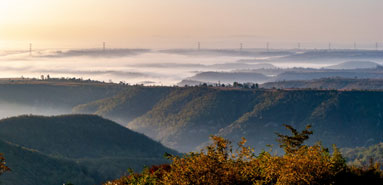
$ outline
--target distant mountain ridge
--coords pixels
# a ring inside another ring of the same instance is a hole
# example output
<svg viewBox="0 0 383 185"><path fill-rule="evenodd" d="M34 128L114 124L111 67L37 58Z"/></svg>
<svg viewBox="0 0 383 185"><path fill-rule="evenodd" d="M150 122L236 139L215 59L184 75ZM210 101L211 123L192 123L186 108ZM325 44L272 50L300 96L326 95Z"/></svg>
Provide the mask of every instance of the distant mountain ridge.
<svg viewBox="0 0 383 185"><path fill-rule="evenodd" d="M356 69L371 68L375 68L379 66L379 64L374 62L368 61L350 61L342 63L339 64L326 67L328 69Z"/></svg>
<svg viewBox="0 0 383 185"><path fill-rule="evenodd" d="M265 83L260 85L260 87L265 88L296 89L319 89L342 90L383 90L383 79L367 79L347 78L321 78L323 79L307 80L295 80L285 81L271 82Z"/></svg>
<svg viewBox="0 0 383 185"><path fill-rule="evenodd" d="M218 84L216 83L233 84L234 82L247 83L261 83L296 80L312 80L324 78L348 78L371 79L383 79L383 67L377 64L364 62L350 63L347 62L339 65L327 68L275 68L236 70L229 72L219 72L211 71L198 73L193 76L186 78L178 84L187 85L195 85L196 80L201 83L209 83Z"/></svg>

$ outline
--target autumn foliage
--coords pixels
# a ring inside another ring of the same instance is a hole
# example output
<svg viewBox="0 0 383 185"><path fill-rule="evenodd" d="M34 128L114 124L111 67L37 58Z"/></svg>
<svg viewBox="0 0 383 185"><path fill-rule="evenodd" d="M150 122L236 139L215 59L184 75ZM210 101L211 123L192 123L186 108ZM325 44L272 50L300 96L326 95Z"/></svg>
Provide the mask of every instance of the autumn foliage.
<svg viewBox="0 0 383 185"><path fill-rule="evenodd" d="M7 171L11 171L10 170L6 165L5 158L4 159L3 154L0 153L0 175Z"/></svg>
<svg viewBox="0 0 383 185"><path fill-rule="evenodd" d="M212 184L216 185L225 184L248 185L252 184L265 185L295 185L316 184L320 185L325 184L364 184L364 182L370 182L367 184L383 184L383 174L378 164L372 164L367 168L348 167L344 159L335 146L332 153L320 144L316 144L312 146L303 145L304 142L312 132L307 128L301 132L297 131L290 126L286 125L284 126L292 132L292 136L277 134L282 147L285 151L285 155L275 155L270 152L263 152L257 155L253 149L245 146L246 141L243 137L234 151L231 142L221 137L213 136L212 139L213 143L200 152L192 152L181 157L175 156L168 157L173 161L170 165L155 166L150 169L145 170L140 174L132 173L117 180L106 183L106 185L120 185L141 184L154 185L158 184L171 185L191 185Z"/></svg>

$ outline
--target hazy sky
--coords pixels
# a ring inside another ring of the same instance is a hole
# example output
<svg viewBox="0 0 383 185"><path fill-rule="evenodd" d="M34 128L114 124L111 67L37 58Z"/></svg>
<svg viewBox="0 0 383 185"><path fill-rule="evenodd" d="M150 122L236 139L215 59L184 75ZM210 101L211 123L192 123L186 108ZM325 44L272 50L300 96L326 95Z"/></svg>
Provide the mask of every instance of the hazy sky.
<svg viewBox="0 0 383 185"><path fill-rule="evenodd" d="M106 41L109 47L150 47L155 48L178 47L195 47L197 41L201 41L203 47L236 47L242 41L246 47L258 47L269 41L281 47L292 43L301 42L307 46L311 43L326 43L330 41L342 46L351 45L354 41L366 45L372 45L376 42L383 42L383 0L378 0L0 0L0 48L22 48L27 46L30 41L37 47L45 48L76 47L98 47L102 41Z"/></svg>

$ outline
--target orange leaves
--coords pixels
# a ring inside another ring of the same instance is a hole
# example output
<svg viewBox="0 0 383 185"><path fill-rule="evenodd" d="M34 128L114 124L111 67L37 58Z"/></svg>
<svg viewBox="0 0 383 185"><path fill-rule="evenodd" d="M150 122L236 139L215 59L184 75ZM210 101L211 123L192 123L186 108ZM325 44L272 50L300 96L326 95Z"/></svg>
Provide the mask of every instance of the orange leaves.
<svg viewBox="0 0 383 185"><path fill-rule="evenodd" d="M331 155L322 147L318 145L310 147L302 146L298 150L282 156L274 156L267 152L264 152L255 158L254 151L250 148L244 146L246 140L243 138L238 144L238 150L232 153L232 148L229 141L219 137L212 137L214 144L207 147L207 152L191 153L182 157L174 157L171 166L171 170L165 174L161 182L164 184L240 184L324 184L330 184L330 177L335 176L334 165Z"/></svg>
<svg viewBox="0 0 383 185"><path fill-rule="evenodd" d="M106 183L109 185L124 185L137 184L154 185L158 184L171 185L218 185L222 184L259 185L298 185L315 184L319 185L326 184L353 184L354 180L350 181L348 177L352 176L354 178L361 179L368 182L371 173L375 174L373 184L378 184L383 182L382 171L377 167L373 169L363 170L352 167L347 167L343 158L335 146L333 154L331 154L319 144L312 146L305 146L295 147L294 150L281 156L273 155L268 152L263 152L256 156L253 149L245 146L246 140L243 138L238 144L238 149L233 152L231 142L221 137L212 136L213 144L200 152L189 153L181 157L175 156L168 157L173 161L170 165L165 165L144 170L141 174L136 174L132 173L128 177L124 177L116 181Z"/></svg>
<svg viewBox="0 0 383 185"><path fill-rule="evenodd" d="M6 165L5 158L4 159L3 154L0 153L0 175L7 171L11 171L10 170Z"/></svg>
<svg viewBox="0 0 383 185"><path fill-rule="evenodd" d="M240 149L236 153L241 155L241 156L233 154L231 143L227 140L221 137L213 136L212 139L214 144L206 147L207 152L203 151L199 153L190 153L181 158L179 157L174 157L171 166L171 171L164 176L162 183L170 185L173 184L181 184L179 185L193 184L251 184L251 181L242 174L244 167L250 163L244 160L245 156L249 156L250 149L242 152L242 147L246 148L242 145L247 141L243 140L240 145Z"/></svg>

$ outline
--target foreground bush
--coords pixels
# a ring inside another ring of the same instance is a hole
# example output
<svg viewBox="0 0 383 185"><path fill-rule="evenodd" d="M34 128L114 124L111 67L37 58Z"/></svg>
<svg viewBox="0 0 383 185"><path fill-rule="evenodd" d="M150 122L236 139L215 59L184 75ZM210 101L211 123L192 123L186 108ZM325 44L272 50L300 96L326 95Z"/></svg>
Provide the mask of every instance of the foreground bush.
<svg viewBox="0 0 383 185"><path fill-rule="evenodd" d="M271 154L270 152L262 152L257 156L253 149L245 146L245 139L238 143L238 148L233 150L231 142L221 137L212 136L213 143L200 152L187 154L182 157L174 156L168 156L173 162L169 165L155 166L150 169L146 169L140 174L131 173L117 180L106 183L108 185L152 184L179 185L189 185L210 184L214 185L227 184L245 185L249 184L269 185L274 184L278 185L331 184L383 184L383 174L379 165L371 163L367 168L347 167L344 159L336 147L330 152L319 144L311 146L302 145L312 132L308 131L309 127L302 132L298 132L287 124L286 126L294 135L288 136L278 134L281 147L285 150L285 154L281 156Z"/></svg>
<svg viewBox="0 0 383 185"><path fill-rule="evenodd" d="M4 159L3 154L0 153L0 175L7 171L11 171L10 170L6 165L5 158Z"/></svg>

